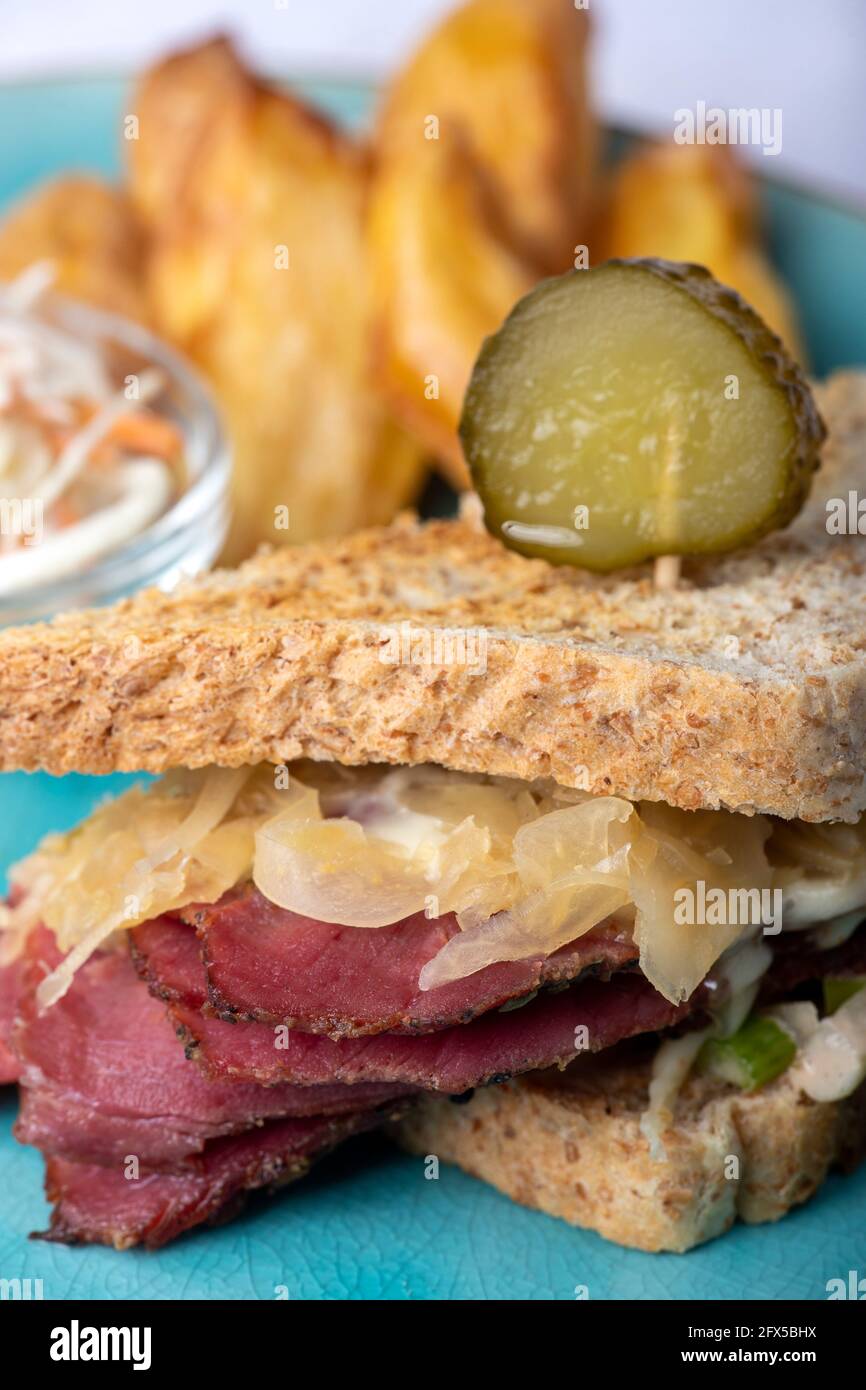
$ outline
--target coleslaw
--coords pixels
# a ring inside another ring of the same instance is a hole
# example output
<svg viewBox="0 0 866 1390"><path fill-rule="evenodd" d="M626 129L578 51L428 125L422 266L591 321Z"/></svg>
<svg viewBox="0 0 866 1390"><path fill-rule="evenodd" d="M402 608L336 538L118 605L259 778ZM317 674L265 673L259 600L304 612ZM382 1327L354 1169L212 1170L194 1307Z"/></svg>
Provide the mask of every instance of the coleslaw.
<svg viewBox="0 0 866 1390"><path fill-rule="evenodd" d="M81 338L40 316L37 309L54 280L51 263L39 262L0 290L0 597L84 571L105 555L117 550L164 514L183 490L185 480L184 445L180 430L157 406L165 381L163 372L152 366L119 378L104 346Z"/></svg>

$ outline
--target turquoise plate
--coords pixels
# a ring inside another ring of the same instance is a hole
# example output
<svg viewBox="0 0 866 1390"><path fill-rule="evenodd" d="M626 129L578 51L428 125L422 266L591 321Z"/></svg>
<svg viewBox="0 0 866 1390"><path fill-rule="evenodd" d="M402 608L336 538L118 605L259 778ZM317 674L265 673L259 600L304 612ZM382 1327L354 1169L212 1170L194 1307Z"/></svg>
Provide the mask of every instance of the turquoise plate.
<svg viewBox="0 0 866 1390"><path fill-rule="evenodd" d="M574 1299L585 1290L590 1299L824 1299L828 1279L866 1273L866 1169L850 1179L831 1178L815 1200L775 1227L737 1228L717 1242L686 1256L652 1256L626 1251L537 1213L529 1212L454 1169L443 1167L438 1181L425 1180L421 1162L401 1155L376 1138L346 1147L307 1180L280 1197L254 1199L241 1219L221 1229L195 1233L157 1254L66 1248L26 1239L47 1224L40 1156L11 1138L16 1098L10 1089L0 1102L0 1278L41 1279L44 1297L90 1299L271 1299L287 1295L293 1299ZM766 186L773 257L797 294L814 365L819 375L840 364L866 364L866 219L781 184ZM115 174L119 165L117 133L125 102L121 82L101 80L9 86L0 89L0 206L46 175L82 168ZM44 832L73 825L101 798L129 780L13 774L0 778L0 867L27 852ZM369 91L360 86L315 83L307 90L345 119L358 120L369 106Z"/></svg>

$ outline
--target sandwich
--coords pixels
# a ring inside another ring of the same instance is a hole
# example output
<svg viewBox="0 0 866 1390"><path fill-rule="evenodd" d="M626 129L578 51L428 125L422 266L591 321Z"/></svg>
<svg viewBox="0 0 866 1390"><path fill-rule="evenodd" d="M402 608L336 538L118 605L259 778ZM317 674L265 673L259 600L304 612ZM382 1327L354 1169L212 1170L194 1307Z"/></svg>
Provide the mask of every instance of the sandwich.
<svg viewBox="0 0 866 1390"><path fill-rule="evenodd" d="M525 1203L639 1248L686 1250L742 1220L772 1220L817 1190L832 1165L857 1161L866 1139L866 1030L860 984L866 975L866 541L827 534L825 501L856 486L866 451L866 376L846 372L819 389L829 431L819 485L791 529L726 558L688 562L679 588L659 594L644 567L604 577L511 553L484 530L472 505L458 521L400 522L344 540L256 556L242 567L0 635L0 768L69 773L147 772L157 777L98 807L75 831L49 837L12 871L2 936L0 1078L21 1085L17 1137L43 1151L53 1240L154 1246L234 1210L248 1191L287 1183L348 1137L382 1124L410 1151L455 1162ZM672 911L691 891L706 920L672 925ZM717 907L738 900L758 905L746 924Z"/></svg>

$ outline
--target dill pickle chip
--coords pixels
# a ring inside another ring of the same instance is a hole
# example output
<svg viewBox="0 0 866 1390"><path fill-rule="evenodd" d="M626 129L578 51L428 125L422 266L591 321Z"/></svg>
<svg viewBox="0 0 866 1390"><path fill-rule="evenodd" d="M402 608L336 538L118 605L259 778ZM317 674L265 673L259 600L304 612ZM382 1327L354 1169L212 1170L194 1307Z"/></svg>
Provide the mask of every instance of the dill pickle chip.
<svg viewBox="0 0 866 1390"><path fill-rule="evenodd" d="M615 260L543 282L518 302L501 328L482 347L465 398L459 433L489 530L520 552L603 572L663 555L719 552L745 545L790 522L805 501L826 432L803 374L771 330L735 292L719 284L704 267L654 260Z"/></svg>

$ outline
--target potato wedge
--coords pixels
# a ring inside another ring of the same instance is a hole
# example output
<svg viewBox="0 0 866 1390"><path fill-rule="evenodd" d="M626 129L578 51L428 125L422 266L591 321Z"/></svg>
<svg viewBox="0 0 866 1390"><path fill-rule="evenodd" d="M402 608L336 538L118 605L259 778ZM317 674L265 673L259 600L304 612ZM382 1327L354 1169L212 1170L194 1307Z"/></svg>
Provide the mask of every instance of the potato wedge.
<svg viewBox="0 0 866 1390"><path fill-rule="evenodd" d="M376 166L371 197L370 246L377 310L378 363L395 412L433 450L450 481L462 488L469 482L456 431L463 394L484 336L496 329L514 302L541 276L573 265L576 244L587 241L596 152L596 130L587 102L586 59L589 18L569 0L469 0L432 33L389 88L375 129Z"/></svg>
<svg viewBox="0 0 866 1390"><path fill-rule="evenodd" d="M145 211L152 238L149 284L158 326L190 355L210 380L226 418L234 449L234 518L225 558L236 562L262 541L298 543L387 519L414 495L424 474L420 448L396 425L372 382L372 308L365 264L363 211L367 188L367 161L349 138L297 100L253 80L224 41L173 57L145 77L132 104L140 119L141 137L132 151L131 182L137 204Z"/></svg>
<svg viewBox="0 0 866 1390"><path fill-rule="evenodd" d="M215 116L220 112L220 126L227 117L238 117L255 98L248 76L229 39L217 38L192 49L172 54L146 72L138 82L132 94L130 112L138 118L138 139L126 141L129 188L132 199L145 222L155 226L169 216L181 197L191 169L220 135L215 126Z"/></svg>
<svg viewBox="0 0 866 1390"><path fill-rule="evenodd" d="M391 84L377 124L376 145L381 156L405 148L402 160L421 159L423 145L436 134L447 141L459 127L484 169L501 204L499 215L511 238L545 274L564 270L573 263L575 241L586 229L593 186L597 143L595 123L588 104L586 57L590 26L588 14L569 0L470 0L443 20Z"/></svg>
<svg viewBox="0 0 866 1390"><path fill-rule="evenodd" d="M144 285L145 246L142 228L126 195L101 179L81 175L66 177L47 183L12 207L0 222L0 280L10 280L35 261L50 260L55 264L57 289L101 308L147 323L149 315Z"/></svg>
<svg viewBox="0 0 866 1390"><path fill-rule="evenodd" d="M604 230L604 258L656 253L633 251L629 248L651 241L661 241L669 248L670 258L682 261L696 258L688 253L700 250L702 264L710 257L728 256L732 246L753 242L757 236L758 211L754 187L746 169L730 147L722 145L682 145L662 141L641 143L616 166L611 178Z"/></svg>
<svg viewBox="0 0 866 1390"><path fill-rule="evenodd" d="M378 359L381 376L401 417L439 459L448 478L458 488L468 487L469 480L456 429L471 370L485 336L496 329L511 307L538 279L536 267L516 252L497 218L497 205L484 175L458 129L445 137L422 144L412 160L388 161L380 171L372 193L369 228L373 291L379 308Z"/></svg>
<svg viewBox="0 0 866 1390"><path fill-rule="evenodd" d="M728 258L720 257L716 274L721 281L737 290L777 334L793 357L803 365L807 365L807 356L793 300L781 278L772 266L760 245L756 243L741 246L733 250Z"/></svg>
<svg viewBox="0 0 866 1390"><path fill-rule="evenodd" d="M738 290L782 339L794 356L803 361L801 342L791 299L760 247L757 199L750 175L734 151L725 145L684 145L656 142L641 145L623 160L612 176L598 258L650 256L705 265L720 281Z"/></svg>

